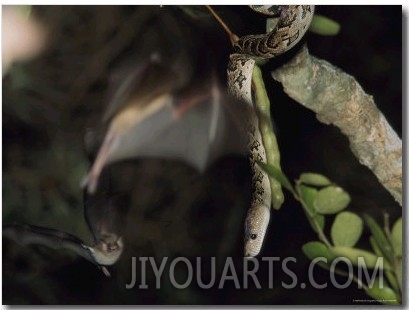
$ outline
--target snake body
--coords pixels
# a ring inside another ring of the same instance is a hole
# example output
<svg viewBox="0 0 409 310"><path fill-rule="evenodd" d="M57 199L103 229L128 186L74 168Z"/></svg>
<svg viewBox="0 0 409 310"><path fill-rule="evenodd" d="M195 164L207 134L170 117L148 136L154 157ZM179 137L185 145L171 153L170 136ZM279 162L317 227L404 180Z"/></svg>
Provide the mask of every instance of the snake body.
<svg viewBox="0 0 409 310"><path fill-rule="evenodd" d="M250 8L258 12L273 16L279 16L278 22L275 28L270 32L266 34L254 35L249 35L241 37L239 39L233 46L238 54L246 55L252 58L271 58L283 54L292 48L299 42L306 32L312 20L314 10L314 6L310 5L301 5L261 6L254 5Z"/></svg>
<svg viewBox="0 0 409 310"><path fill-rule="evenodd" d="M273 58L286 52L295 46L305 34L312 20L314 9L313 5L298 5L268 6L252 5L251 9L264 14L278 17L278 22L272 31L266 34L244 36L235 41L234 48L236 53L231 55L228 67L228 85L230 93L246 102L247 119L245 124L247 132L247 142L250 153L250 162L253 175L252 180L253 193L251 205L248 211L245 222L245 240L244 252L245 256L257 256L261 249L270 218L271 200L272 195L269 177L256 163L257 161L266 162L266 151L260 131L256 109L253 103L251 85L252 75L256 60Z"/></svg>
<svg viewBox="0 0 409 310"><path fill-rule="evenodd" d="M246 116L245 123L245 129L247 133L247 144L249 151L249 155L252 172L252 189L253 193L251 205L246 218L245 229L245 256L256 256L261 248L264 237L270 218L271 192L269 177L266 174L256 163L258 161L266 162L266 153L259 128L259 123L257 115L252 103L251 82L251 74L255 64L255 60L236 54L231 55L228 70L228 84L230 92L235 96L243 100L246 104L244 108ZM246 75L250 72L250 78Z"/></svg>

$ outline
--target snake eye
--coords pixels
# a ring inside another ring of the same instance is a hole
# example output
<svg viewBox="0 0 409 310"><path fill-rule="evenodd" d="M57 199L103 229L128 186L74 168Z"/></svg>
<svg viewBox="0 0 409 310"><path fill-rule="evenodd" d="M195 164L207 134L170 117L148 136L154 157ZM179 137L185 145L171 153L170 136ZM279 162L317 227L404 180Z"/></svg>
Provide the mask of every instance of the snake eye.
<svg viewBox="0 0 409 310"><path fill-rule="evenodd" d="M251 234L250 237L253 241L254 240L257 238L257 234Z"/></svg>

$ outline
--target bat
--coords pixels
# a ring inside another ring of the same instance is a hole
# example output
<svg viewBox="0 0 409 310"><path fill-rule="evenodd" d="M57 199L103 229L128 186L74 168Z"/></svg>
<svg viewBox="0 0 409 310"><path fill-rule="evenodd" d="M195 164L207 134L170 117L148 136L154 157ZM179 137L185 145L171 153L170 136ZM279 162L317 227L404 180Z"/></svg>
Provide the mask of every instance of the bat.
<svg viewBox="0 0 409 310"><path fill-rule="evenodd" d="M57 250L63 249L72 251L100 268L107 277L111 276L105 265L111 265L116 262L122 253L123 247L122 240L118 240L116 247L103 242L94 246L88 246L79 238L71 234L58 230L26 224L12 224L3 226L3 236L23 246L32 245L42 245Z"/></svg>
<svg viewBox="0 0 409 310"><path fill-rule="evenodd" d="M216 160L224 155L233 153L242 154L246 151L244 133L237 118L237 111L232 108L236 105L241 106L237 101L225 94L214 78L210 78L208 83L196 91L196 87L181 95L158 95L161 99L159 107L144 118L140 119L118 138L113 149L107 156L107 160L103 165L129 158L148 157L172 158L186 162L202 172ZM85 212L86 219L93 237L92 245L88 245L83 241L73 235L56 230L28 225L12 225L3 227L3 235L23 245L36 244L44 245L57 250L64 249L69 249L94 264L101 267L104 273L108 275L107 269L102 267L114 264L121 256L124 246L121 229L128 209L120 210L118 206L126 205L126 201L121 201L126 194L121 197L111 197L107 190L110 181L105 176L101 168L95 180L101 181L101 188L96 188L91 195L86 190L84 196L87 201ZM98 161L98 155L91 171Z"/></svg>
<svg viewBox="0 0 409 310"><path fill-rule="evenodd" d="M106 266L114 264L121 256L124 246L121 228L127 211L106 204L110 197L106 197L106 184L104 184L104 171L110 164L124 160L145 157L166 158L185 162L202 172L220 157L229 154L243 154L247 153L246 142L246 134L242 125L241 103L226 94L225 87L221 85L207 60L201 59L200 65L194 59L195 52L185 50L174 42L178 32L174 19L164 14L162 24L168 27L165 32L166 36L159 41L160 48L154 47L148 52L142 50L128 64L122 75L117 81L102 120L103 127L108 128L89 171L82 182L85 192L84 199L96 201L85 205L85 216L93 238L92 244L88 245L73 235L55 230L28 225L7 226L4 235L24 245L31 244L41 244L56 249L69 249L98 266ZM97 135L91 135L86 138L88 144L98 144ZM176 29L170 39L165 38ZM168 46L177 46L172 51Z"/></svg>

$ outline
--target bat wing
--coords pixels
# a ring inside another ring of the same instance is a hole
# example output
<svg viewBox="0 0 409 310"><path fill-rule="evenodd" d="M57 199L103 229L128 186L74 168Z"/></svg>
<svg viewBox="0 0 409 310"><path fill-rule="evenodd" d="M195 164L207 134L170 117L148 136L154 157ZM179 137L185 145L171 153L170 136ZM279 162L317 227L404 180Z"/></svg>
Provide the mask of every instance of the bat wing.
<svg viewBox="0 0 409 310"><path fill-rule="evenodd" d="M217 159L228 154L242 154L246 153L245 136L234 108L233 104L238 104L237 100L233 101L222 95L219 90L213 90L207 98L194 103L189 108L184 109L184 103L177 105L171 99L167 102L157 111L133 126L119 139L108 159L109 163L126 159L142 157L151 157L173 159L185 162L202 172Z"/></svg>
<svg viewBox="0 0 409 310"><path fill-rule="evenodd" d="M7 225L3 226L3 236L4 236L14 241L23 246L30 245L41 245L58 250L61 249L67 249L73 251L94 264L98 265L89 249L82 240L68 233L56 230L32 225L25 225L15 224L13 225Z"/></svg>
<svg viewBox="0 0 409 310"><path fill-rule="evenodd" d="M86 245L82 240L71 234L53 229L31 225L23 225L16 224L12 225L7 225L3 226L3 235L23 246L30 245L42 245L57 250L66 249L74 252L100 268L107 277L111 275L104 265L112 265L118 260L122 253L123 245L122 238L120 238L108 246L105 242L91 246ZM115 248L111 247L115 244Z"/></svg>

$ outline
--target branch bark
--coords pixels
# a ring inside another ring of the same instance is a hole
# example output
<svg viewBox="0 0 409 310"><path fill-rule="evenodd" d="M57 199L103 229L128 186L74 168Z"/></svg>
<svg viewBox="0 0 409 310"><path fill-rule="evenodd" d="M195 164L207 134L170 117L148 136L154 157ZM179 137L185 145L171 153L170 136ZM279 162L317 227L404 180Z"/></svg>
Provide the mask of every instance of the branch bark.
<svg viewBox="0 0 409 310"><path fill-rule="evenodd" d="M402 141L389 124L385 117L378 109L372 97L364 92L362 88L354 78L331 64L310 55L307 48L303 47L296 56L283 66L272 72L272 77L283 85L285 92L296 101L317 114L317 119L326 124L332 124L338 127L349 139L351 150L361 163L371 169L381 183L402 207Z"/></svg>

